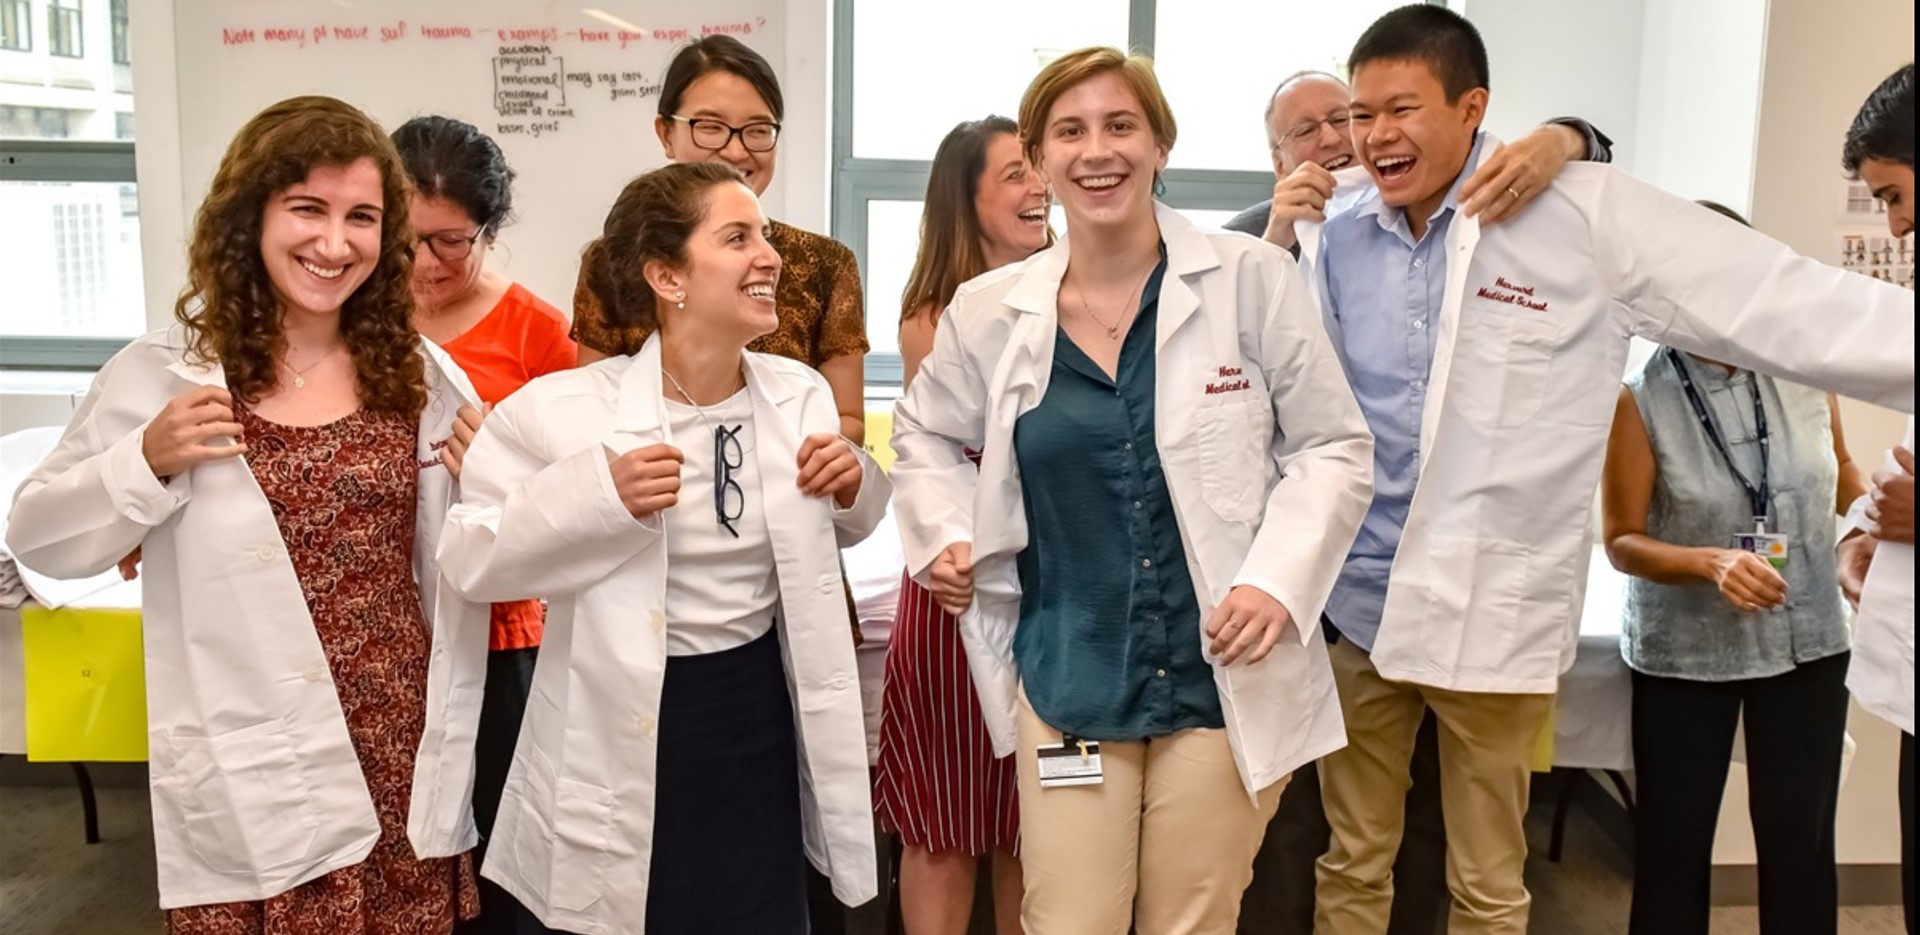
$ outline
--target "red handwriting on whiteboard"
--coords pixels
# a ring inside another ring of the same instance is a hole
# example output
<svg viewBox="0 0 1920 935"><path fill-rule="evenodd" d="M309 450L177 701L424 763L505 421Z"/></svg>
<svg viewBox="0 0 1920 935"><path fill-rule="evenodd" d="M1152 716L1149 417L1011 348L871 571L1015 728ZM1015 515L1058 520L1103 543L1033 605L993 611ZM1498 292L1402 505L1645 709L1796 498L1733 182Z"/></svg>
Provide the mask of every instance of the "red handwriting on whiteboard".
<svg viewBox="0 0 1920 935"><path fill-rule="evenodd" d="M597 43L608 42L612 40L612 32L608 30L600 30L582 29L577 31L578 38L584 43Z"/></svg>
<svg viewBox="0 0 1920 935"><path fill-rule="evenodd" d="M743 36L752 34L754 29L753 24L743 22L726 24L704 25L700 27L702 36L725 35Z"/></svg>
<svg viewBox="0 0 1920 935"><path fill-rule="evenodd" d="M291 44L303 47L307 44L307 30L303 28L287 28L276 27L264 29L264 40L270 43Z"/></svg>
<svg viewBox="0 0 1920 935"><path fill-rule="evenodd" d="M248 44L256 42L256 35L253 29L242 29L222 28L222 44L230 46Z"/></svg>
<svg viewBox="0 0 1920 935"><path fill-rule="evenodd" d="M381 41L384 43L396 41L403 39L407 36L407 25L404 20L399 22L394 26L380 26Z"/></svg>
<svg viewBox="0 0 1920 935"><path fill-rule="evenodd" d="M333 27L331 31L334 41L363 41L369 38L370 30L366 27Z"/></svg>
<svg viewBox="0 0 1920 935"><path fill-rule="evenodd" d="M465 26L429 26L423 25L420 30L421 36L426 39L440 40L445 39L470 39L474 37L472 28Z"/></svg>
<svg viewBox="0 0 1920 935"><path fill-rule="evenodd" d="M541 28L505 28L496 30L499 42L533 42L550 43L560 38L561 34L557 28L545 27Z"/></svg>
<svg viewBox="0 0 1920 935"><path fill-rule="evenodd" d="M618 32L618 40L623 51L629 44L643 41L646 37L645 32L637 32L623 29Z"/></svg>
<svg viewBox="0 0 1920 935"><path fill-rule="evenodd" d="M688 29L681 28L679 29L655 29L652 33L654 39L658 41L666 41L673 42L682 41L691 37Z"/></svg>

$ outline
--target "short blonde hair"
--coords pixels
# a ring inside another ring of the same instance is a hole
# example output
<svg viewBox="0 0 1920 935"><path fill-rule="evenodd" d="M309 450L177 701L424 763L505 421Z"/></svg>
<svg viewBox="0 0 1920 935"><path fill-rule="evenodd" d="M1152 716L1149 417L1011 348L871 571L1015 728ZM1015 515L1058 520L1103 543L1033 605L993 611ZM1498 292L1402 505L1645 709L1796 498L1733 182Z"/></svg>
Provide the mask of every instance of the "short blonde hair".
<svg viewBox="0 0 1920 935"><path fill-rule="evenodd" d="M1098 46L1080 49L1061 56L1044 66L1030 84L1021 101L1018 118L1022 148L1029 162L1038 165L1045 124L1052 107L1063 94L1076 85L1106 72L1117 72L1139 101L1148 124L1160 146L1170 151L1178 134L1175 118L1154 72L1151 59L1143 55L1125 53L1113 47Z"/></svg>

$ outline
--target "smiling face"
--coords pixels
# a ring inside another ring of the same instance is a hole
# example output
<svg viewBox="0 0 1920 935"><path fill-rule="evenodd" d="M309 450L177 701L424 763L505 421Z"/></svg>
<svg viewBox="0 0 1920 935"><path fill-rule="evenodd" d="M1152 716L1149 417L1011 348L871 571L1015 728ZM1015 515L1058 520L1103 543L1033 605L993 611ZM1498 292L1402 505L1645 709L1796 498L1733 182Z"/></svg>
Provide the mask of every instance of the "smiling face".
<svg viewBox="0 0 1920 935"><path fill-rule="evenodd" d="M1045 180L1026 163L1016 135L1002 132L987 144L985 164L977 181L973 208L981 230L981 248L990 268L1019 260L1046 246L1049 198Z"/></svg>
<svg viewBox="0 0 1920 935"><path fill-rule="evenodd" d="M371 274L379 260L384 203L382 174L371 159L363 158L344 166L320 166L311 170L305 180L269 196L263 212L260 253L283 314L334 315Z"/></svg>
<svg viewBox="0 0 1920 935"><path fill-rule="evenodd" d="M1065 210L1071 227L1100 227L1139 223L1153 218L1153 186L1157 173L1165 168L1169 151L1156 140L1137 95L1116 71L1102 71L1062 92L1041 122L1040 166Z"/></svg>
<svg viewBox="0 0 1920 935"><path fill-rule="evenodd" d="M1303 164L1312 163L1334 172L1354 162L1354 145L1349 123L1351 94L1347 86L1332 76L1312 74L1300 77L1286 84L1274 98L1269 130L1276 176L1284 177Z"/></svg>
<svg viewBox="0 0 1920 935"><path fill-rule="evenodd" d="M777 328L775 293L782 266L781 258L766 238L769 226L753 193L742 183L725 181L708 191L705 220L687 237L685 265L678 269L659 269L649 275L662 301L661 329L697 327L724 340L736 340L742 345ZM678 302L685 302L685 310L675 308ZM675 298L683 290L685 299Z"/></svg>
<svg viewBox="0 0 1920 935"><path fill-rule="evenodd" d="M688 119L716 120L736 129L753 124L777 122L770 106L749 81L729 71L712 71L689 83L676 115ZM708 150L694 144L692 127L685 121L660 116L655 118L655 128L667 158L674 162L718 162L731 166L740 172L755 195L762 195L773 182L776 149L757 153L747 150L739 134L734 134L720 150Z"/></svg>
<svg viewBox="0 0 1920 935"><path fill-rule="evenodd" d="M1487 89L1471 88L1449 103L1441 80L1425 62L1408 59L1368 61L1353 74L1352 130L1357 154L1377 183L1386 204L1405 208L1413 220L1422 224L1436 211L1464 167L1485 112Z"/></svg>

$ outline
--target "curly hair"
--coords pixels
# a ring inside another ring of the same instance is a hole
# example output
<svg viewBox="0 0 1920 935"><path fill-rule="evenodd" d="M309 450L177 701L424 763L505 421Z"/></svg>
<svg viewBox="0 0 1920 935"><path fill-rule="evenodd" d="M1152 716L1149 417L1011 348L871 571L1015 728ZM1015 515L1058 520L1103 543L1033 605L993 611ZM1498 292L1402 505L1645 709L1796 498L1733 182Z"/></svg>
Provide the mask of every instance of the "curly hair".
<svg viewBox="0 0 1920 935"><path fill-rule="evenodd" d="M687 243L694 231L707 219L710 190L727 182L746 184L738 171L722 163L703 162L673 164L646 173L632 180L622 191L605 220L601 239L590 246L583 260L589 286L602 308L606 323L616 328L658 329L658 298L645 278L644 267L653 260L679 268L687 262Z"/></svg>
<svg viewBox="0 0 1920 935"><path fill-rule="evenodd" d="M407 172L388 137L372 119L354 107L326 96L301 96L271 105L249 121L229 146L196 217L190 245L187 284L175 303L174 314L189 336L191 357L223 366L229 388L240 399L254 401L278 385L278 361L285 348L280 304L260 249L265 211L273 195L304 181L315 167L342 166L370 158L382 176L383 202L380 254L371 276L342 304L339 327L353 361L361 403L376 411L419 413L426 403L425 368L411 323L413 244L407 210L412 190Z"/></svg>

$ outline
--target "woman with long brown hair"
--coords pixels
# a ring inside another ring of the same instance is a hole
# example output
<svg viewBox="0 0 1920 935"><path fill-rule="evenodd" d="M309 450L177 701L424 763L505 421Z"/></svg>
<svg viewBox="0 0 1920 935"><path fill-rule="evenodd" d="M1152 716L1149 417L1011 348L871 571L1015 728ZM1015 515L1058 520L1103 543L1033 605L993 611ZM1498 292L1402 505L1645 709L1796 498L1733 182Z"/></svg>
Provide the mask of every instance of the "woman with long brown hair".
<svg viewBox="0 0 1920 935"><path fill-rule="evenodd" d="M151 783L161 904L175 933L444 934L479 910L468 851L475 837L467 802L488 609L434 591L433 547L455 483L437 453L461 405L477 404L463 374L413 333L408 178L384 132L360 111L329 97L299 97L266 108L231 143L196 219L176 326L138 338L106 364L58 446L19 489L7 538L18 560L55 576L98 572L137 550L143 553Z"/></svg>
<svg viewBox="0 0 1920 935"><path fill-rule="evenodd" d="M906 576L903 581L887 661L874 801L884 829L900 837L903 851L899 872L902 919L909 935L967 932L979 863L991 860L998 931L1018 933L1022 873L1018 860L1017 790L1012 758L994 759L954 619L943 611L930 592ZM992 269L1019 262L1050 243L1047 186L1023 157L1014 120L992 116L958 125L941 141L931 167L916 261L902 300L900 340L906 382L910 383L932 346L940 315L962 283Z"/></svg>

